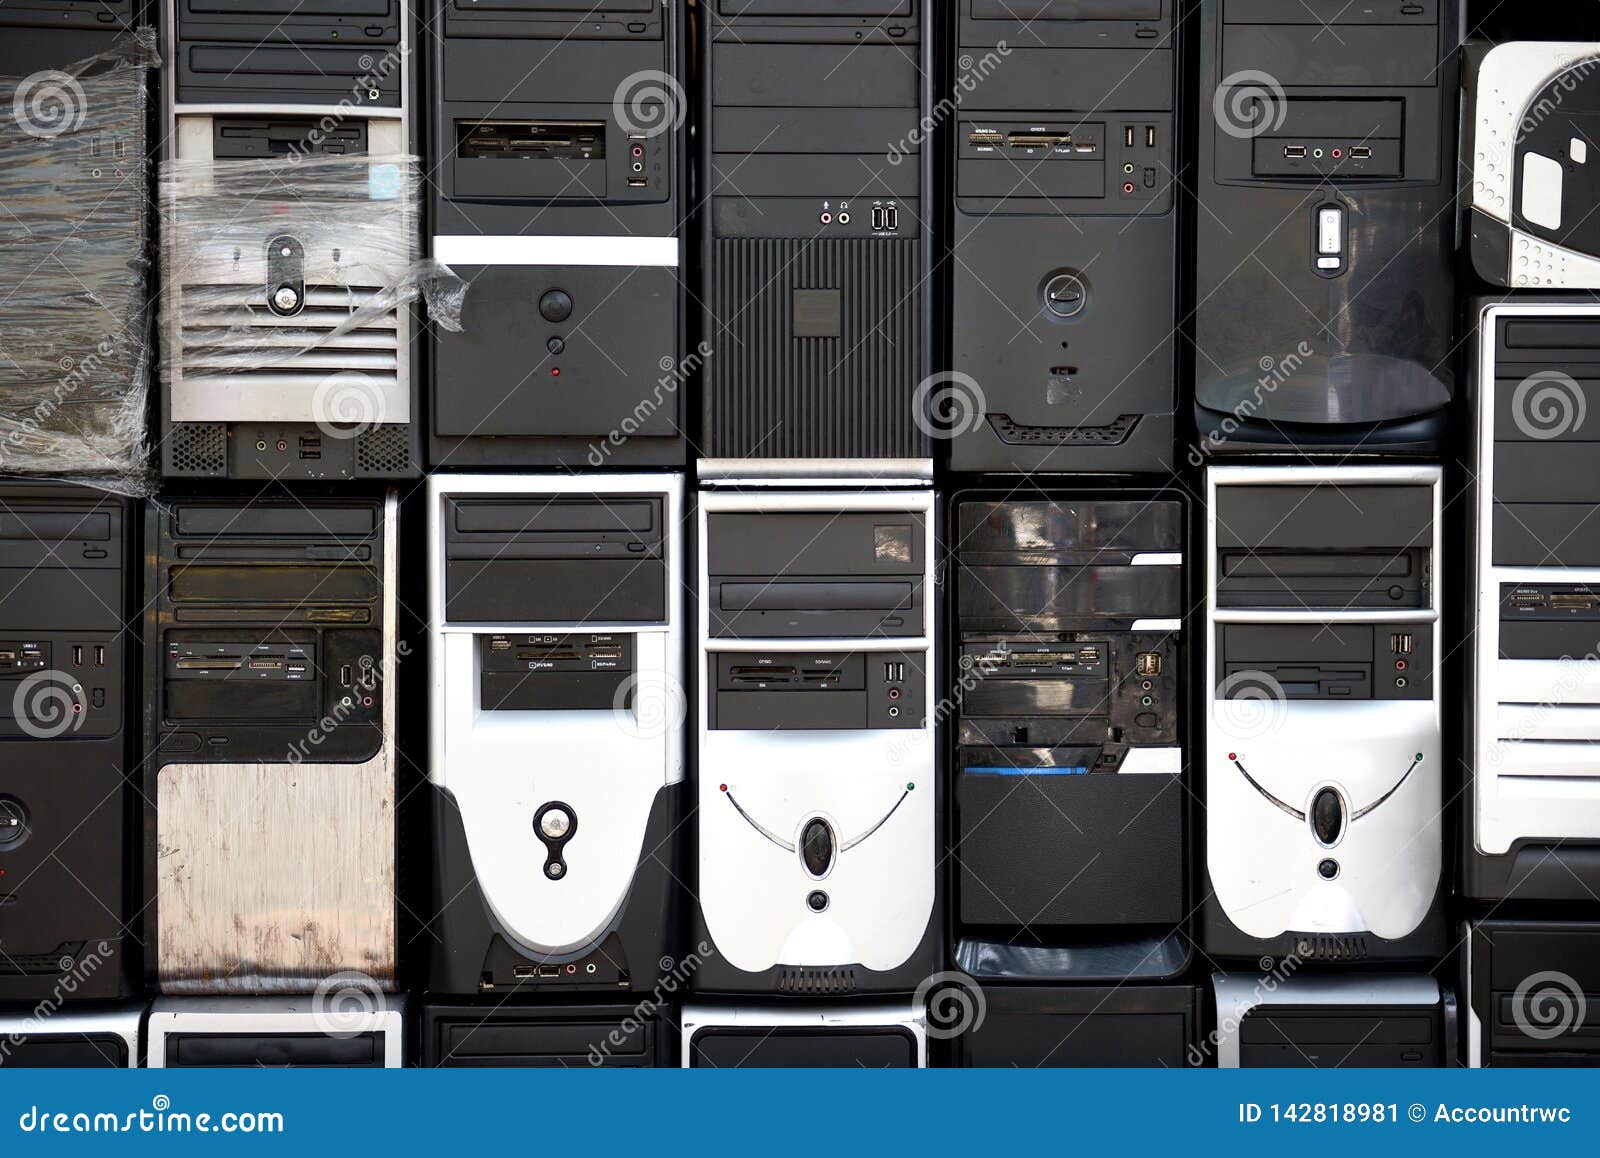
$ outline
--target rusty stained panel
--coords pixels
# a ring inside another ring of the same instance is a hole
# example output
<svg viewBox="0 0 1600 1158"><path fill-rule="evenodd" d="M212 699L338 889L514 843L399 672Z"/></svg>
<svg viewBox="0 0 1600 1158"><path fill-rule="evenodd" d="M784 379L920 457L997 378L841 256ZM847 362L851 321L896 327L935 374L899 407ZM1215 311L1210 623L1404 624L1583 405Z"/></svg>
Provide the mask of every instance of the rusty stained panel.
<svg viewBox="0 0 1600 1158"><path fill-rule="evenodd" d="M162 991L172 994L311 992L329 974L356 969L391 990L396 977L395 782L392 745L387 742L381 755L364 764L169 765L158 774L158 867L160 978Z"/></svg>

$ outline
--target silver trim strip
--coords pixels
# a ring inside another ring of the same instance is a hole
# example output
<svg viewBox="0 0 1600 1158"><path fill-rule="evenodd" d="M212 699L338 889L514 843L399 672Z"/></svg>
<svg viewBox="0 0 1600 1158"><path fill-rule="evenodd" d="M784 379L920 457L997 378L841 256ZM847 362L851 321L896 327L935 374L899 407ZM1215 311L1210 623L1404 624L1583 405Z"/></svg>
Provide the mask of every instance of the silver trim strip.
<svg viewBox="0 0 1600 1158"><path fill-rule="evenodd" d="M478 235L436 235L432 240L434 259L449 265L488 266L561 266L678 267L680 263L680 243L677 237L642 236Z"/></svg>

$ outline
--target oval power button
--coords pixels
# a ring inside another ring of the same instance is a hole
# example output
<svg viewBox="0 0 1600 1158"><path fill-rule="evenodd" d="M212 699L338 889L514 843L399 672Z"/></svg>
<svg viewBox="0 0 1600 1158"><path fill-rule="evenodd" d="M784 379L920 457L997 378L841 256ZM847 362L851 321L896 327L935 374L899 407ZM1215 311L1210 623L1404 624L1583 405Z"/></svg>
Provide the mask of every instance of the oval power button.
<svg viewBox="0 0 1600 1158"><path fill-rule="evenodd" d="M1319 843L1325 847L1332 847L1341 839L1345 823L1345 813L1343 801L1339 793L1331 787L1325 787L1318 792L1312 802L1311 819L1314 835Z"/></svg>
<svg viewBox="0 0 1600 1158"><path fill-rule="evenodd" d="M826 876L832 867L835 853L835 839L833 831L828 822L819 817L808 821L802 831L800 846L801 857L807 873L816 880Z"/></svg>

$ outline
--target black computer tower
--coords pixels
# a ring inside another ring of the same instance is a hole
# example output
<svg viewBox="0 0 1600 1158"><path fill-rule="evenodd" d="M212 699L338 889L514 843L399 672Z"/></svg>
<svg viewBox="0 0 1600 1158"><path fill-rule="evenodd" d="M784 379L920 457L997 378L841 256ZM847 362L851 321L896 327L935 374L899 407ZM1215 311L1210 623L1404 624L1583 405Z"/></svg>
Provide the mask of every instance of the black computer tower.
<svg viewBox="0 0 1600 1158"><path fill-rule="evenodd" d="M1210 1044L1219 1068L1440 1068L1457 1065L1456 997L1431 976L1370 973L1326 975L1300 969L1299 961L1284 961L1263 975L1219 974L1211 979L1214 999Z"/></svg>
<svg viewBox="0 0 1600 1158"><path fill-rule="evenodd" d="M419 1063L424 1067L459 1068L515 1067L520 1068L639 1068L677 1065L676 1007L665 1005L495 1003L480 1005L432 1001L422 1007Z"/></svg>
<svg viewBox="0 0 1600 1158"><path fill-rule="evenodd" d="M17 0L0 8L0 76L26 77L43 70L60 68L109 50L116 41L136 29L147 18L145 0Z"/></svg>
<svg viewBox="0 0 1600 1158"><path fill-rule="evenodd" d="M976 1068L1182 1068L1194 1064L1200 1017L1200 992L1192 985L1140 986L1035 986L986 983L982 987L984 1015L955 1040L955 1065Z"/></svg>
<svg viewBox="0 0 1600 1158"><path fill-rule="evenodd" d="M1177 386L1177 286L1180 171L1185 165L1176 106L1181 55L1176 0L1016 3L1003 0L958 0L949 89L959 108L947 125L954 200L950 382L952 464L956 469L1091 473L1157 471L1172 464Z"/></svg>
<svg viewBox="0 0 1600 1158"><path fill-rule="evenodd" d="M146 965L150 983L170 995L268 994L354 991L377 996L396 987L397 671L404 660L397 637L397 497L291 497L275 494L255 498L171 497L148 502L146 531L144 845Z"/></svg>
<svg viewBox="0 0 1600 1158"><path fill-rule="evenodd" d="M704 410L702 453L706 459L911 459L927 457L931 316L931 147L925 140L931 89L932 5L925 0L858 0L844 5L805 0L720 0L701 6L704 124L702 134Z"/></svg>
<svg viewBox="0 0 1600 1158"><path fill-rule="evenodd" d="M1463 991L1467 1001L1465 1062L1473 1067L1590 1067L1600 1064L1600 923L1586 920L1522 920L1497 918L1469 921L1463 931Z"/></svg>
<svg viewBox="0 0 1600 1158"><path fill-rule="evenodd" d="M137 514L131 502L93 490L13 480L0 484L0 687L0 912L0 998L19 1001L106 999L133 993L139 964L132 826L136 798L137 630L130 630L136 580Z"/></svg>
<svg viewBox="0 0 1600 1158"><path fill-rule="evenodd" d="M1204 454L1321 452L1365 455L1433 453L1444 432L1444 412L1454 389L1454 265L1459 4L1439 2L1347 4L1344 0L1205 0L1200 12L1199 154L1194 344L1197 427Z"/></svg>
<svg viewBox="0 0 1600 1158"><path fill-rule="evenodd" d="M1174 977L1188 963L1188 722L1186 653L1188 504L1182 494L1080 494L971 490L953 495L951 509L954 682L949 728L953 747L954 961L974 977L1009 980L1112 980Z"/></svg>
<svg viewBox="0 0 1600 1158"><path fill-rule="evenodd" d="M518 466L670 466L684 463L689 384L706 359L685 347L689 96L686 65L688 5L662 0L596 5L583 0L524 0L491 6L429 1L425 40L430 79L429 126L432 254L468 282L459 331L434 333L429 396L430 460L436 467Z"/></svg>

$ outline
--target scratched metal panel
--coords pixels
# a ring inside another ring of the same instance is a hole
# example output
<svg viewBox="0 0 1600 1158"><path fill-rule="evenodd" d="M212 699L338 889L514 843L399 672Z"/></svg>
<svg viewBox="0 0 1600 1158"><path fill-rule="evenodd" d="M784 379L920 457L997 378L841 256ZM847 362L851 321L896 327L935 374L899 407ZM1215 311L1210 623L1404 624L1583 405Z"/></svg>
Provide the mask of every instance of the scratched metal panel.
<svg viewBox="0 0 1600 1158"><path fill-rule="evenodd" d="M385 733L379 753L366 763L172 764L159 770L156 789L159 985L166 994L306 993L337 972L360 971L386 990L396 989L396 665L395 609L397 500L392 493L386 504L384 546L384 652L380 690Z"/></svg>
<svg viewBox="0 0 1600 1158"><path fill-rule="evenodd" d="M167 993L308 992L333 973L356 969L391 989L395 978L395 917L394 770L381 758L363 765L173 765L161 770L158 782L159 936L162 990Z"/></svg>

